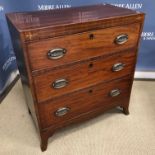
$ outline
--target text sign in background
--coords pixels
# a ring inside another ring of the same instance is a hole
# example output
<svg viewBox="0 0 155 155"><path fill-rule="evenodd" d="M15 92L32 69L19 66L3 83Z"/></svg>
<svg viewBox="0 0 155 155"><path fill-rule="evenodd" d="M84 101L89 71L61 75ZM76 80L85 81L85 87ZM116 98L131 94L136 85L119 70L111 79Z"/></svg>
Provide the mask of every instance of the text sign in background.
<svg viewBox="0 0 155 155"><path fill-rule="evenodd" d="M26 11L43 10L59 9L72 7L75 6L79 6L97 4L107 3L121 7L132 9L139 11L145 12L146 14L144 29L142 34L140 47L138 61L136 69L138 71L155 71L155 60L154 62L155 56L155 12L154 14L155 6L155 1L151 0L107 0L109 1L101 0L77 0L79 1L71 0L62 0L64 1L56 0L28 0L24 1L14 0L8 1L4 0L0 0L0 94L4 91L8 83L8 79L10 82L10 76L13 79L12 73L15 73L17 70L16 62L13 50L11 43L7 25L5 17L5 13L12 12Z"/></svg>

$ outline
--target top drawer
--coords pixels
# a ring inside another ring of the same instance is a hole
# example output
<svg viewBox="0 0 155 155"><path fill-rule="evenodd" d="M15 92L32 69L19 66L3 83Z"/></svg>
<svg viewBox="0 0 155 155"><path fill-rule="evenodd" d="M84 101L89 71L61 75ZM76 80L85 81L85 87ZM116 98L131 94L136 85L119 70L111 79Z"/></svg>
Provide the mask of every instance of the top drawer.
<svg viewBox="0 0 155 155"><path fill-rule="evenodd" d="M118 51L130 48L136 46L137 44L138 39L140 30L140 24L136 23L137 24L127 25L97 30L81 33L72 35L64 36L47 40L45 40L34 42L28 44L28 53L30 62L30 66L32 71L55 67L58 66L70 63L75 62L97 56L107 54Z"/></svg>

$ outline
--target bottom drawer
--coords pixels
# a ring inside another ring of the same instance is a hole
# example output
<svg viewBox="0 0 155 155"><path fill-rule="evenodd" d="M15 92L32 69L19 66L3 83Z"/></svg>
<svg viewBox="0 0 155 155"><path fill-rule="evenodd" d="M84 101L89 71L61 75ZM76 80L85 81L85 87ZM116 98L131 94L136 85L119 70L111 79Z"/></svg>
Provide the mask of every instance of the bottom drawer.
<svg viewBox="0 0 155 155"><path fill-rule="evenodd" d="M129 102L130 90L131 89L132 77L124 77L124 78L116 80L114 80L108 83L101 83L97 85L72 93L54 99L49 102L46 102L38 104L39 108L39 112L41 121L41 124L42 128L45 128L63 123L68 120L78 117L83 114L94 110L98 108L101 108L108 109L114 105L119 106L119 105L128 104L125 102Z"/></svg>

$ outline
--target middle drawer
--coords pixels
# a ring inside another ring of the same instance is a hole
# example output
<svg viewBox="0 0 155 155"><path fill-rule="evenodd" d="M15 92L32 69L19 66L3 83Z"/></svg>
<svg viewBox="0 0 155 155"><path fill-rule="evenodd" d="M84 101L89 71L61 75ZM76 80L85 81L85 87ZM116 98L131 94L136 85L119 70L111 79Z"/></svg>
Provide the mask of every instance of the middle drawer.
<svg viewBox="0 0 155 155"><path fill-rule="evenodd" d="M91 86L104 81L109 81L116 78L119 78L125 75L131 74L133 71L135 63L135 58L136 52L134 51L127 51L125 52L117 53L117 54L109 56L110 57L99 57L93 60L90 60L85 62L81 62L77 64L71 65L65 67L61 67L50 71L46 73L34 76L34 85L38 102L42 102L53 98L59 96L87 87Z"/></svg>

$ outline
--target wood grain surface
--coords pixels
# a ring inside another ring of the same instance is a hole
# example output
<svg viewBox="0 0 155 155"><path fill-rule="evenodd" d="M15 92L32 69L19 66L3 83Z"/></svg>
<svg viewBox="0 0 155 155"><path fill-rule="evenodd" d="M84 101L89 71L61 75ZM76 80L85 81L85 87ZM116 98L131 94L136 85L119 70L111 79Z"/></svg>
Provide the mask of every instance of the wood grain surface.
<svg viewBox="0 0 155 155"><path fill-rule="evenodd" d="M128 77L123 78L120 80L115 80L109 83L102 83L82 90L78 92L71 93L51 101L44 103L39 104L39 111L43 128L49 127L50 125L53 126L67 120L67 119L71 119L80 115L98 108L107 107L112 104L116 104L116 102L118 106L120 102L122 106L124 98L128 98L128 95L130 91L131 78L130 76ZM69 112L65 115L60 117L56 116L55 113L58 109L63 107L67 107L70 108ZM113 97L110 96L110 91L114 89L119 89L121 93L119 96Z"/></svg>
<svg viewBox="0 0 155 155"><path fill-rule="evenodd" d="M123 16L128 15L126 16L137 14L136 11L128 9L121 8L115 7L111 5L108 4L104 5L98 4L100 5L95 5L75 7L65 9L59 10L38 11L28 12L23 12L11 13L7 14L8 17L18 29L18 30L22 31L26 31L26 30L43 28L50 27L54 27L64 25L68 25L80 23L84 23L89 21L93 21L103 19L110 17L116 18L120 16Z"/></svg>
<svg viewBox="0 0 155 155"><path fill-rule="evenodd" d="M72 35L41 41L28 44L28 53L30 61L30 64L32 71L37 71L42 69L46 69L70 63L75 62L97 56L108 54L133 47L137 45L139 34L140 28L140 24L131 24L133 25L128 25L110 28L98 30ZM47 53L51 50L57 48L64 48L67 50L66 54L62 58L54 60L47 57ZM115 40L117 36L118 36L122 34L127 34L129 38L127 42L121 45L115 44ZM90 40L89 36L93 33L94 38Z"/></svg>
<svg viewBox="0 0 155 155"><path fill-rule="evenodd" d="M129 51L118 53L114 55L112 55L108 57L100 57L94 60L87 61L85 62L72 65L58 69L49 71L49 72L41 74L37 76L33 77L34 79L35 88L38 101L39 102L40 102L69 93L98 83L105 81L109 81L116 78L119 78L125 75L132 74L134 70L135 60L136 53L135 50L129 50ZM54 89L52 85L53 82L58 79L63 79L61 78L67 79L69 82L67 86L63 88L58 89ZM120 62L126 65L124 67L121 71L115 72L113 72L112 69L113 65Z"/></svg>

